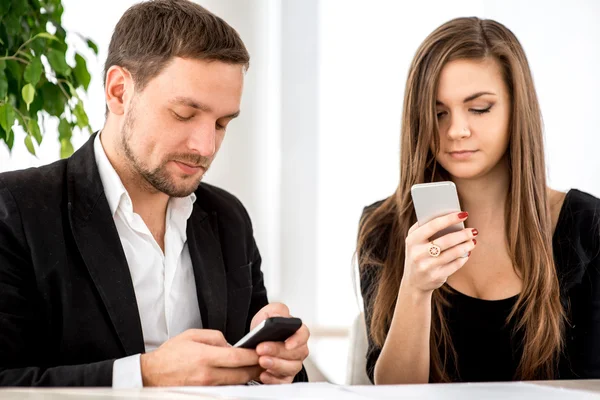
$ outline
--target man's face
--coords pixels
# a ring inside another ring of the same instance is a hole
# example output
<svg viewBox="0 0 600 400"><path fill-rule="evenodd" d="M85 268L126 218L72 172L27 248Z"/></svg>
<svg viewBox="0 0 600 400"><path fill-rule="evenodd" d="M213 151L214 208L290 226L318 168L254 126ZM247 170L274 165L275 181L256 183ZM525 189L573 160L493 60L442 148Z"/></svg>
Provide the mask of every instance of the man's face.
<svg viewBox="0 0 600 400"><path fill-rule="evenodd" d="M243 82L244 67L221 62L174 58L159 75L151 79L141 93L137 91L126 106L120 141L120 152L130 161L133 172L155 189L172 197L185 197L196 190L218 151L223 140L227 124L239 113Z"/></svg>

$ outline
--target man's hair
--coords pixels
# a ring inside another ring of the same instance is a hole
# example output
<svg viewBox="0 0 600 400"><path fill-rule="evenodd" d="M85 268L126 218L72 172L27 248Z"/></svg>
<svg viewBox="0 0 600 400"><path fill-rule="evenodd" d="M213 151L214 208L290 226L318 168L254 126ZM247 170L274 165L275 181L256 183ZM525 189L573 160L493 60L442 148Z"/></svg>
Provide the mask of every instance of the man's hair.
<svg viewBox="0 0 600 400"><path fill-rule="evenodd" d="M116 25L109 47L104 70L104 83L109 68L114 65L121 66L130 72L138 90L143 90L147 83L161 72L174 57L197 59L243 65L248 69L250 56L238 33L225 21L199 5L187 0L152 0L134 5L127 10Z"/></svg>

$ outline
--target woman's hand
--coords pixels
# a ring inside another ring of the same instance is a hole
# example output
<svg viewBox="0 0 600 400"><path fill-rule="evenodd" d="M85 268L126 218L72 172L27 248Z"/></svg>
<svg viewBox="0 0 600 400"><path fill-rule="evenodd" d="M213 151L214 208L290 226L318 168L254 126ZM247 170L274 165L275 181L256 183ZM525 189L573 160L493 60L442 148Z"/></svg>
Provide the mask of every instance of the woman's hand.
<svg viewBox="0 0 600 400"><path fill-rule="evenodd" d="M475 248L476 242L475 237L478 233L476 229L467 228L457 232L450 233L430 243L429 239L440 231L455 224L465 221L469 214L464 212L450 214L436 218L421 226L417 223L411 227L405 242L406 249L405 254L405 264L401 287L425 293L430 293L444 284L449 277L464 265L468 261L471 251ZM440 254L435 256L436 252Z"/></svg>

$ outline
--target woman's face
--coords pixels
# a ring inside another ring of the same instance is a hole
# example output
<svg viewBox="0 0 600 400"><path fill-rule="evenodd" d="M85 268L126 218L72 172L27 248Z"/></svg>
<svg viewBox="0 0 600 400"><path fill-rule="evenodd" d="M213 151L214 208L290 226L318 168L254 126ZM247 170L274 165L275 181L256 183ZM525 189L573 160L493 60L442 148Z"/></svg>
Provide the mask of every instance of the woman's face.
<svg viewBox="0 0 600 400"><path fill-rule="evenodd" d="M440 147L436 159L452 177L460 179L470 179L483 177L499 165L507 150L510 136L509 127L511 105L508 90L505 84L500 64L494 58L487 58L483 60L458 60L447 63L442 70L437 93L437 115L439 127Z"/></svg>

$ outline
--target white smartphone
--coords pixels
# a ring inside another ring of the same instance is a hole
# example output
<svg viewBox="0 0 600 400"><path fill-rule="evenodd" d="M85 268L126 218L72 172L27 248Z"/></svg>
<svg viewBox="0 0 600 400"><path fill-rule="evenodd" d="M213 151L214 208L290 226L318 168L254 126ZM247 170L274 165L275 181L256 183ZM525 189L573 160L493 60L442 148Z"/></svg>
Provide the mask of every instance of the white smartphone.
<svg viewBox="0 0 600 400"><path fill-rule="evenodd" d="M420 226L436 218L455 212L460 212L461 209L455 184L450 181L437 182L420 184L416 184L411 187L411 194L418 222ZM461 222L440 231L429 239L432 241L449 233L459 231L465 228L464 223Z"/></svg>

